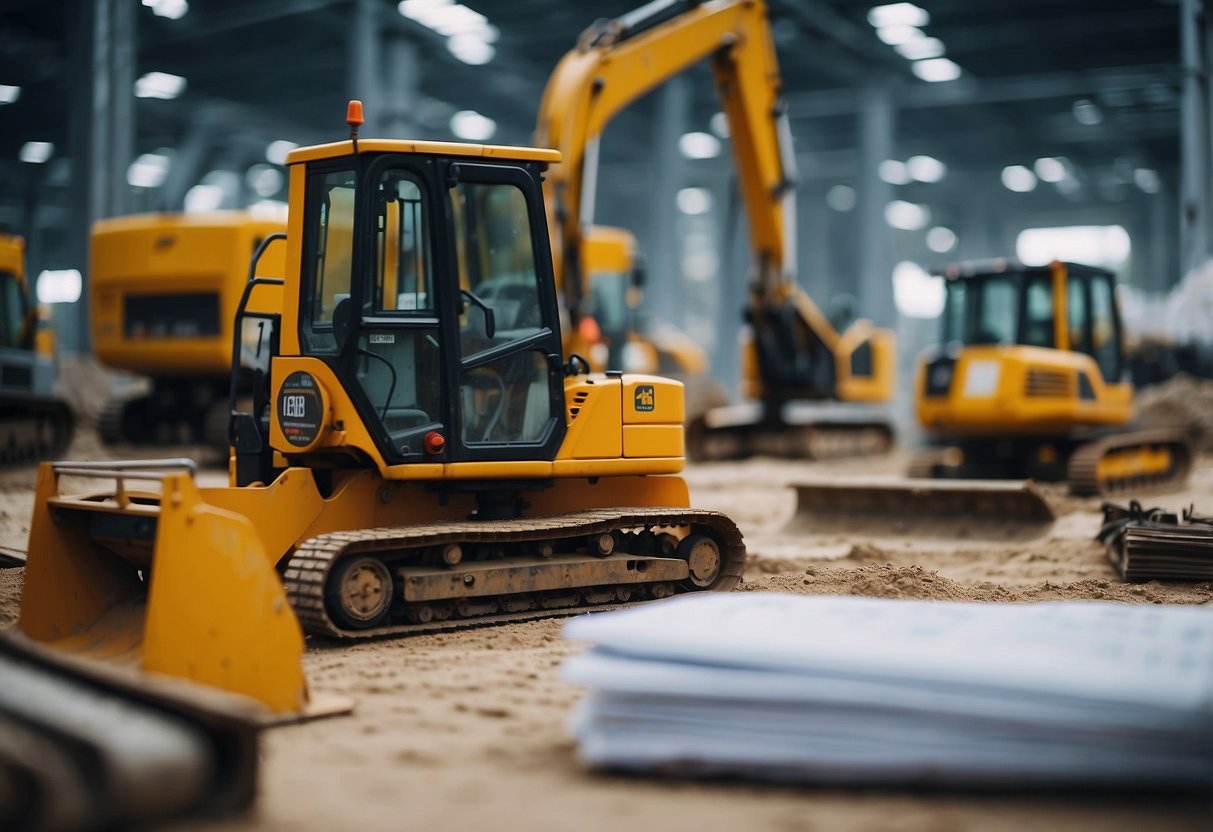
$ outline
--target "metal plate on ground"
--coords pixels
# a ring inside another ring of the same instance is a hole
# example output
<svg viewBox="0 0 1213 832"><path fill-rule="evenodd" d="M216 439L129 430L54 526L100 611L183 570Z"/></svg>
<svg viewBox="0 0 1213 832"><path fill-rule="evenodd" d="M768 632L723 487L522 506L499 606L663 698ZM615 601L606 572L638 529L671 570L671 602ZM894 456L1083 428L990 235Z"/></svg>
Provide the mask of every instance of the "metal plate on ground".
<svg viewBox="0 0 1213 832"><path fill-rule="evenodd" d="M1109 546L1109 558L1124 580L1135 582L1157 580L1213 581L1213 527L1196 525L1169 525L1144 522L1130 524L1119 541L1112 541Z"/></svg>

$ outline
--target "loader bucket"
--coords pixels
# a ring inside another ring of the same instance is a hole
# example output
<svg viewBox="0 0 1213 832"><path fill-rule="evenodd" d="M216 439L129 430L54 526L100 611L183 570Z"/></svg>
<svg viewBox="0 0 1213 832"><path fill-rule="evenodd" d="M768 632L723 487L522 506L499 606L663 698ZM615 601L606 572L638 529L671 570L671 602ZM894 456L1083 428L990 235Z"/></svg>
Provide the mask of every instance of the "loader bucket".
<svg viewBox="0 0 1213 832"><path fill-rule="evenodd" d="M194 481L191 460L165 460L134 463L43 463L39 473L18 628L31 639L85 657L123 664L252 697L278 718L304 714L310 700L302 667L303 636L279 579L250 518L205 504ZM61 475L111 479L118 485L112 493L67 497L58 493ZM127 491L128 481L160 480L160 493Z"/></svg>
<svg viewBox="0 0 1213 832"><path fill-rule="evenodd" d="M885 479L868 478L794 483L797 494L796 513L786 531L819 533L860 531L871 536L930 535L945 537L979 537L995 539L1018 539L1037 536L1052 526L1056 516L1045 498L1032 481L952 481L925 479Z"/></svg>

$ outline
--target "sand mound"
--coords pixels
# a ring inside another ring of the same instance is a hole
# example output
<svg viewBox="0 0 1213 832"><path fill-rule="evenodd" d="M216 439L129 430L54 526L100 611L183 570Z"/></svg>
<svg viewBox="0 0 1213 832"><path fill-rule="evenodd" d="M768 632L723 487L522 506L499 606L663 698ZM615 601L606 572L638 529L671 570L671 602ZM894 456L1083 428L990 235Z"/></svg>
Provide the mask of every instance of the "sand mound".
<svg viewBox="0 0 1213 832"><path fill-rule="evenodd" d="M1200 451L1213 451L1213 380L1199 379L1183 373L1165 382L1143 389L1137 396L1137 417L1142 427L1157 428L1178 428L1186 431Z"/></svg>

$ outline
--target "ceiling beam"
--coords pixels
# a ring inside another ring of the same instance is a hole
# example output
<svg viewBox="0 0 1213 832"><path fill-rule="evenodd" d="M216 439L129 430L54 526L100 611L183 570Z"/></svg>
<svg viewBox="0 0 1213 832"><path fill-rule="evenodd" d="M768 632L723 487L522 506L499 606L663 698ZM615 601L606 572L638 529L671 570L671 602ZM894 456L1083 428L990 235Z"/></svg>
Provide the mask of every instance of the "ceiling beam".
<svg viewBox="0 0 1213 832"><path fill-rule="evenodd" d="M1031 101L1099 94L1101 90L1143 90L1159 84L1170 86L1179 85L1180 71L1177 65L1162 64L1140 67L1116 68L1073 73L1054 73L983 80L967 77L955 81L936 84L925 83L901 86L894 95L895 106L901 109L923 109L968 106ZM858 99L850 88L833 90L793 93L784 96L791 118L817 118L858 114Z"/></svg>

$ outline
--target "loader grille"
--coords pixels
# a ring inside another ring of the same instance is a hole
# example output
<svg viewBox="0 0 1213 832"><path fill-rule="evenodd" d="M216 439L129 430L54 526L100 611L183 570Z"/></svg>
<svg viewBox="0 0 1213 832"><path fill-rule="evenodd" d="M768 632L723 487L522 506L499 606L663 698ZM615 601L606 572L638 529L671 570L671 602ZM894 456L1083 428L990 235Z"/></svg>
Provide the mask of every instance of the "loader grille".
<svg viewBox="0 0 1213 832"><path fill-rule="evenodd" d="M589 392L583 390L574 394L573 400L569 408L569 415L568 422L570 423L576 419L589 395Z"/></svg>
<svg viewBox="0 0 1213 832"><path fill-rule="evenodd" d="M188 294L131 296L126 298L124 304L124 333L127 338L133 339L194 338L220 335L220 306L218 293L193 293Z"/></svg>
<svg viewBox="0 0 1213 832"><path fill-rule="evenodd" d="M1030 368L1027 374L1025 386L1025 394L1029 397L1071 397L1073 393L1071 376L1063 372L1034 368Z"/></svg>
<svg viewBox="0 0 1213 832"><path fill-rule="evenodd" d="M5 364L0 367L0 387L24 389L32 389L33 376L31 367L21 365Z"/></svg>

